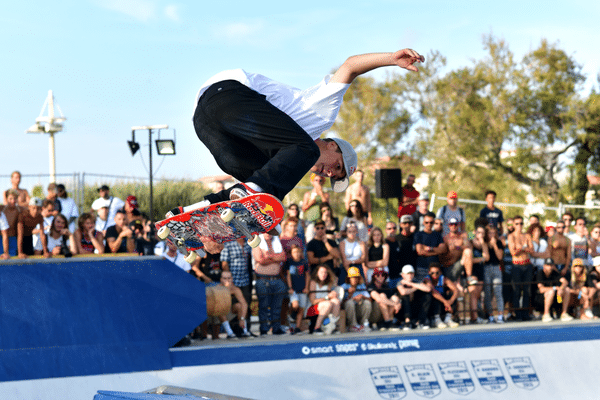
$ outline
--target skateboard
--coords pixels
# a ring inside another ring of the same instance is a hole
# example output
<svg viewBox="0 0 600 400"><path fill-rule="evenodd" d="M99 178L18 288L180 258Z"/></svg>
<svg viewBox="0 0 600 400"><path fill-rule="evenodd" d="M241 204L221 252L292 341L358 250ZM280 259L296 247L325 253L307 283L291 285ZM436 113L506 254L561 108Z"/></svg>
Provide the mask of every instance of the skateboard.
<svg viewBox="0 0 600 400"><path fill-rule="evenodd" d="M259 245L261 240L258 234L268 232L276 227L284 217L284 208L282 204L276 197L264 193L260 193L242 198L213 204L170 217L155 224L159 238L170 242L178 247L186 256L186 261L192 263L204 246L202 242L203 238L219 243L223 243L243 237L248 238L248 244L253 248Z"/></svg>

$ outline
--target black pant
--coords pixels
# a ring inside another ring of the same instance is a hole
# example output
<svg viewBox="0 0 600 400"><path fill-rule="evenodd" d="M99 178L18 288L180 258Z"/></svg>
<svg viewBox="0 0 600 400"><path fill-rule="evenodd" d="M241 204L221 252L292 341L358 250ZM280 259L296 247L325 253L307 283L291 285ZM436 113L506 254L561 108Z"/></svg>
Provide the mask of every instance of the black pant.
<svg viewBox="0 0 600 400"><path fill-rule="evenodd" d="M297 184L316 162L320 155L319 149L310 136L290 117L267 101L265 96L236 81L226 80L211 85L201 96L193 118L195 130L199 138L211 152L220 168L226 173L243 182L252 182L260 186L263 191L281 199Z"/></svg>
<svg viewBox="0 0 600 400"><path fill-rule="evenodd" d="M513 309L519 309L519 300L522 293L522 303L521 310L516 311L517 318L525 320L529 319L529 312L531 292L531 284L533 277L533 268L531 264L520 265L518 264L513 264L511 274L511 280L513 291Z"/></svg>

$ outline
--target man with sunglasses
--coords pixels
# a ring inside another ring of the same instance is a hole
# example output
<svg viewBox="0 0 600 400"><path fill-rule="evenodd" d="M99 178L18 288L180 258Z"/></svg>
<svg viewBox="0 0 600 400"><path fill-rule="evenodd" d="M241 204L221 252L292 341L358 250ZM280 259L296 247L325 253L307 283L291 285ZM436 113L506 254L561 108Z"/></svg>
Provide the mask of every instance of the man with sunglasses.
<svg viewBox="0 0 600 400"><path fill-rule="evenodd" d="M555 228L556 232L552 237L548 239L548 246L550 253L550 258L552 258L556 267L561 274L562 277L566 277L571 265L571 243L569 238L564 235L565 227L565 223L562 221L558 221Z"/></svg>
<svg viewBox="0 0 600 400"><path fill-rule="evenodd" d="M531 284L533 277L533 267L530 258L530 254L534 251L532 237L523 231L523 216L514 216L513 221L515 229L508 237L508 244L512 258L512 269L511 280L513 291L513 306L516 311L516 319L524 321L529 320L529 312L531 292ZM522 304L519 308L519 306L522 294Z"/></svg>
<svg viewBox="0 0 600 400"><path fill-rule="evenodd" d="M404 215L400 219L400 233L396 236L396 240L399 246L398 268L400 269L405 265L416 265L417 261L417 254L413 244L415 234L412 230L413 224L412 216ZM394 282L390 280L395 286L400 279L400 271L399 270L397 280L394 274Z"/></svg>
<svg viewBox="0 0 600 400"><path fill-rule="evenodd" d="M472 246L467 233L459 231L459 222L453 218L449 220L449 233L443 238L448 250L447 252L440 257L441 264L444 268L445 275L451 280L457 284L461 290L460 279L462 272L467 264L471 270L473 255Z"/></svg>
<svg viewBox="0 0 600 400"><path fill-rule="evenodd" d="M447 252L447 247L442 237L441 233L433 230L433 225L435 217L434 213L428 213L424 219L424 230L414 234L414 239L413 243L417 253L415 280L418 282L422 281L428 273L429 265L433 262L439 263L439 256Z"/></svg>
<svg viewBox="0 0 600 400"><path fill-rule="evenodd" d="M569 235L569 238L571 242L571 254L572 260L579 258L583 260L586 267L589 265L588 259L589 251L589 240L587 226L586 227L587 222L584 216L580 216L575 219L575 232Z"/></svg>
<svg viewBox="0 0 600 400"><path fill-rule="evenodd" d="M570 212L566 212L562 215L561 220L564 222L565 226L563 234L568 237L572 232L571 230L571 226L575 217Z"/></svg>
<svg viewBox="0 0 600 400"><path fill-rule="evenodd" d="M325 264L339 277L341 272L338 266L341 257L337 243L333 240L327 238L325 226L325 222L319 219L314 222L314 237L307 245L307 254L311 272L317 265Z"/></svg>

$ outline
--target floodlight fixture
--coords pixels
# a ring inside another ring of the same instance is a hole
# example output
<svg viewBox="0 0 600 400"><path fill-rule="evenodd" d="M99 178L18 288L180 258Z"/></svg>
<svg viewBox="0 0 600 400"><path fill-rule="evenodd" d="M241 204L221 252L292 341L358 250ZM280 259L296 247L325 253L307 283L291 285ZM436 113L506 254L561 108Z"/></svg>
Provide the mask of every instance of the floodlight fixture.
<svg viewBox="0 0 600 400"><path fill-rule="evenodd" d="M175 144L174 140L170 139L159 139L155 141L157 149L157 153L160 155L175 155L176 153L175 148Z"/></svg>

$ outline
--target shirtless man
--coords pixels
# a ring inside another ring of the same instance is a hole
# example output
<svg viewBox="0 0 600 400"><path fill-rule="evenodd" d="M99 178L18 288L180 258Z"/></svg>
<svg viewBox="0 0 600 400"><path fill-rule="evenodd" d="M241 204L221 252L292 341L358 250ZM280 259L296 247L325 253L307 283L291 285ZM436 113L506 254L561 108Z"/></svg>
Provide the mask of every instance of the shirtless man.
<svg viewBox="0 0 600 400"><path fill-rule="evenodd" d="M529 320L529 311L531 291L531 284L533 277L533 268L530 259L530 254L534 251L532 238L530 235L523 232L523 217L516 215L513 219L513 224L515 228L514 232L508 235L508 245L513 261L511 281L513 288L513 305L516 310L517 320ZM520 302L521 292L523 299L522 307L519 307Z"/></svg>
<svg viewBox="0 0 600 400"><path fill-rule="evenodd" d="M570 270L571 260L571 246L570 239L564 235L565 228L565 224L562 220L556 223L556 233L548 241L550 253L550 258L552 258L556 267L561 274L564 278Z"/></svg>
<svg viewBox="0 0 600 400"><path fill-rule="evenodd" d="M15 190L18 195L17 199L17 203L20 207L27 208L29 205L30 196L27 190L19 187L21 180L21 173L18 171L14 171L11 175L11 189ZM10 189L3 192L3 203L7 205L7 196Z"/></svg>
<svg viewBox="0 0 600 400"><path fill-rule="evenodd" d="M450 232L443 238L448 250L444 255L440 256L441 263L444 268L444 274L447 278L456 283L460 291L462 291L460 284L460 276L464 267L467 270L469 277L472 271L473 257L472 245L466 232L460 232L457 219L451 219L449 225Z"/></svg>
<svg viewBox="0 0 600 400"><path fill-rule="evenodd" d="M313 186L312 190L305 193L303 197L302 209L303 213L303 219L309 222L313 222L318 219L320 219L320 205L324 202L329 204L330 198L329 193L325 192L323 186L326 182L326 178L315 174L311 174L311 183Z"/></svg>
<svg viewBox="0 0 600 400"><path fill-rule="evenodd" d="M228 315L219 316L219 321L226 331L227 335L227 338L232 338L236 337L229 323L229 318L231 318L235 315L238 319L239 326L243 331L241 336L244 337L252 337L251 336L246 327L246 314L248 307L246 301L240 288L239 288L233 284L233 277L231 271L223 271L220 280L220 285L228 288L232 297L232 306L230 314Z"/></svg>
<svg viewBox="0 0 600 400"><path fill-rule="evenodd" d="M371 209L371 200L370 189L365 185L363 183L364 174L362 170L357 170L354 174L355 182L347 188L344 201L346 210L349 209L350 202L356 199L360 201L363 206L364 210L367 215L367 221L369 225L373 224L372 220Z"/></svg>

